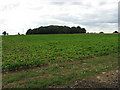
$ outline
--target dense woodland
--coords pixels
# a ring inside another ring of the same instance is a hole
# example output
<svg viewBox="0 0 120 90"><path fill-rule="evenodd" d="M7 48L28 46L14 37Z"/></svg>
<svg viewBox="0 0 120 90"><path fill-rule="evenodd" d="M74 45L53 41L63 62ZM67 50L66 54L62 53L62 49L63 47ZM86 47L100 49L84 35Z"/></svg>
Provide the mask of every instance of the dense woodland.
<svg viewBox="0 0 120 90"><path fill-rule="evenodd" d="M61 26L53 25L49 25L51 26L42 26L38 28L31 29L27 30L26 34L28 35L29 34L67 34L80 33L86 33L86 29L85 28L81 28L80 26L75 27Z"/></svg>

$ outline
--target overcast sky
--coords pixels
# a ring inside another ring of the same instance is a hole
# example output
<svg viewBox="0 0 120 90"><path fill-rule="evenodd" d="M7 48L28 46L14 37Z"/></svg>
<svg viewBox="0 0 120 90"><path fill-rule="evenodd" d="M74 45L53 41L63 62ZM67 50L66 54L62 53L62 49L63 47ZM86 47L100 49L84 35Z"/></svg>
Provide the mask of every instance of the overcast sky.
<svg viewBox="0 0 120 90"><path fill-rule="evenodd" d="M87 32L98 32L102 31L107 33L112 32L116 30L118 30L118 23L117 25L118 19L118 0L77 0L0 0L0 32L6 31L10 34L25 33L30 27L31 29L36 28L41 26L52 25L64 25L72 27L73 26L80 26L84 28L86 28Z"/></svg>

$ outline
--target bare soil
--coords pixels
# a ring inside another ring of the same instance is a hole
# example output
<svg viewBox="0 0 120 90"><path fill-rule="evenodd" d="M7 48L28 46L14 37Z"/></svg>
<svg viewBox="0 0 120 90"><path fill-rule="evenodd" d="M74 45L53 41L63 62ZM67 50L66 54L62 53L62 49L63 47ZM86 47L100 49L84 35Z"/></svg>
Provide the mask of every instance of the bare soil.
<svg viewBox="0 0 120 90"><path fill-rule="evenodd" d="M119 70L117 69L109 71L105 72L101 72L103 73L95 76L92 76L88 78L80 80L80 79L77 80L71 83L67 86L65 87L68 88L120 88L119 86L120 86L118 82L120 80L117 78L120 78L119 74Z"/></svg>

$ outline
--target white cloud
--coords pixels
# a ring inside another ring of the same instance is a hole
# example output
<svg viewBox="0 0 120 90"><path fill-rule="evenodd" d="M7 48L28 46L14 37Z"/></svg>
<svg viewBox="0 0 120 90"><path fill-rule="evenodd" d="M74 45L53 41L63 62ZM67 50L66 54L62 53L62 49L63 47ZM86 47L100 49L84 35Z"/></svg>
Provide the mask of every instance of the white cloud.
<svg viewBox="0 0 120 90"><path fill-rule="evenodd" d="M83 0L85 1L79 0L68 0L70 1L64 0L57 1L55 0L0 0L0 28L2 31L6 31L10 34L17 34L18 32L23 33L24 33L30 28L34 28L38 27L42 25L60 25L75 26L80 25L81 27L85 27L87 30L87 32L100 32L101 30L101 29L105 31L103 32L112 32L116 30L117 29L118 9L118 0L93 0L95 1L87 0Z"/></svg>

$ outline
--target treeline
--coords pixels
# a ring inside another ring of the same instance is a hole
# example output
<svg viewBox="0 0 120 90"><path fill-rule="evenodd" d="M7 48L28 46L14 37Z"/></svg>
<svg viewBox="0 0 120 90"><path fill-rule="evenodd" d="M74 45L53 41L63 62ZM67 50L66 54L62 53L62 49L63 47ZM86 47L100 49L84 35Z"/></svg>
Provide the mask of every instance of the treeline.
<svg viewBox="0 0 120 90"><path fill-rule="evenodd" d="M27 30L26 35L31 34L67 34L80 33L86 33L86 32L85 28L81 28L80 26L75 27L61 26L53 25L49 25L51 26L42 26L38 28L31 29Z"/></svg>

